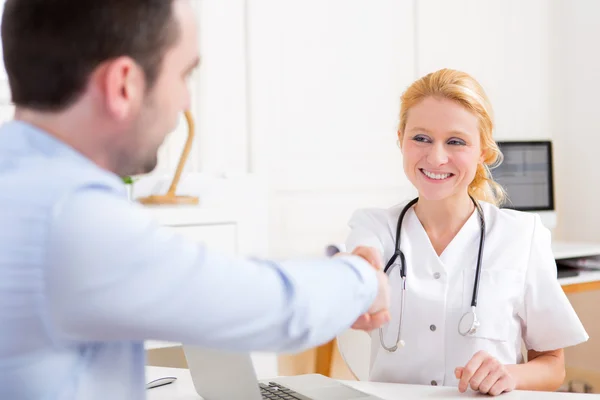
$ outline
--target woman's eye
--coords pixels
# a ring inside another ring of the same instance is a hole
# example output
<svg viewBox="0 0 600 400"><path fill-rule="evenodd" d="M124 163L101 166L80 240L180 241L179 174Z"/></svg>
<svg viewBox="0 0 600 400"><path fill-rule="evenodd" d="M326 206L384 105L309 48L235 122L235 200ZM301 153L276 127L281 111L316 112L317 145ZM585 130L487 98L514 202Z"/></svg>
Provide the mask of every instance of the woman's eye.
<svg viewBox="0 0 600 400"><path fill-rule="evenodd" d="M426 136L420 135L415 135L417 136L413 137L413 140L417 142L429 142L429 140Z"/></svg>
<svg viewBox="0 0 600 400"><path fill-rule="evenodd" d="M448 141L448 144L453 145L457 145L462 146L466 144L463 140L457 139L452 139Z"/></svg>

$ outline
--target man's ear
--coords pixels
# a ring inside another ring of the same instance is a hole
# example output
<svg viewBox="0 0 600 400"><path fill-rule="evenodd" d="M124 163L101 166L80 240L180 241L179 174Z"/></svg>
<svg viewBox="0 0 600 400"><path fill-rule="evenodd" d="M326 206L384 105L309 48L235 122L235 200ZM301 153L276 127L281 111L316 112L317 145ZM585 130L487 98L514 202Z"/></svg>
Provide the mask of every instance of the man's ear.
<svg viewBox="0 0 600 400"><path fill-rule="evenodd" d="M135 61L129 57L120 57L105 63L98 77L100 86L104 96L107 112L116 119L121 120L127 120L138 107L143 95L144 85L143 73Z"/></svg>

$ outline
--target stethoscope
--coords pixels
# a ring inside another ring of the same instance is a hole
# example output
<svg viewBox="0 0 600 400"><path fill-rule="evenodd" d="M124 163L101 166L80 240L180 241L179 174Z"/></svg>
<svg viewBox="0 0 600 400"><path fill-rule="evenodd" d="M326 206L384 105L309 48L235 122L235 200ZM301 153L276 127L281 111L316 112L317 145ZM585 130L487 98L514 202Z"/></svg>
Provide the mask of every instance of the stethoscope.
<svg viewBox="0 0 600 400"><path fill-rule="evenodd" d="M401 243L400 238L402 222L405 214L410 208L418 202L418 198L415 198L406 205L400 214L397 224L395 250L393 255L384 268L384 272L389 275L394 268L396 259L400 259L401 293L401 311L398 329L398 333L395 345L391 347L386 346L383 339L383 329L379 328L380 343L385 350L389 352L395 352L400 347L404 347L405 343L402 339L402 322L404 313L406 286L406 262L405 257L400 248ZM485 221L482 209L478 202L472 197L471 197L479 216L481 228L475 278L474 283L470 310L465 313L459 321L458 330L462 336L473 335L477 330L480 324L477 318L476 311L479 283L480 279L481 265L485 236Z"/></svg>

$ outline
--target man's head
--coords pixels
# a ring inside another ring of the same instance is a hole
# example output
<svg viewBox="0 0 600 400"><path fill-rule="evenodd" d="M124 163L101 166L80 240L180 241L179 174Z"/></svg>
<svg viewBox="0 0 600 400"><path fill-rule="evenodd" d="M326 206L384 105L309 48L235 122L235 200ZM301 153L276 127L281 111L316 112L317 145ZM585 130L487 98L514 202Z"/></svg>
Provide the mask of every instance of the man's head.
<svg viewBox="0 0 600 400"><path fill-rule="evenodd" d="M7 0L2 21L2 37L4 60L15 105L29 115L50 116L68 115L74 124L86 121L90 125L75 140L75 146L86 154L92 146L107 153L96 158L103 158L103 166L121 175L150 172L156 166L158 149L167 134L175 128L180 112L189 107L190 98L186 79L198 63L198 49L194 14L187 0ZM64 137L65 132L51 132Z"/></svg>

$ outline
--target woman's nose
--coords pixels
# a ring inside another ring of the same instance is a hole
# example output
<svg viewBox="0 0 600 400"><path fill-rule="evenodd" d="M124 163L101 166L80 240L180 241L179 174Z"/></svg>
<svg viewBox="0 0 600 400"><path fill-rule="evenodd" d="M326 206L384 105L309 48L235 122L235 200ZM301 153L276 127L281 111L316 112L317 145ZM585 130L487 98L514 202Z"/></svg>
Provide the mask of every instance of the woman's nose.
<svg viewBox="0 0 600 400"><path fill-rule="evenodd" d="M427 157L427 161L433 166L439 166L445 164L448 160L448 156L445 148L443 144L435 144L431 147Z"/></svg>

